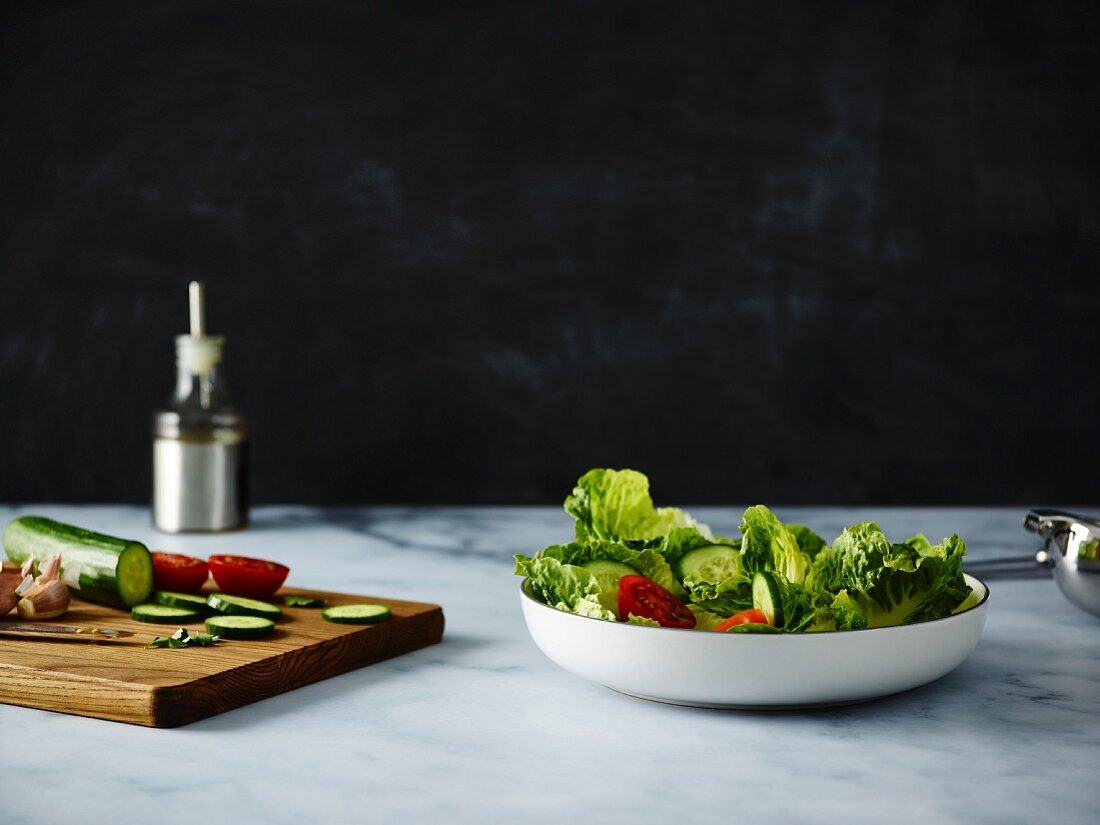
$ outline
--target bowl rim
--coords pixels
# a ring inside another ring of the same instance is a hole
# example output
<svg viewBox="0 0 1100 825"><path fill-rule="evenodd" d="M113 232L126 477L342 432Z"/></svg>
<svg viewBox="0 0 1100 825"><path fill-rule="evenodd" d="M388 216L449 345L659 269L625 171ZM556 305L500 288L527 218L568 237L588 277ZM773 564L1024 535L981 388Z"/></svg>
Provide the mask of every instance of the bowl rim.
<svg viewBox="0 0 1100 825"><path fill-rule="evenodd" d="M981 600L976 604L959 613L955 613L936 619L908 624L869 628L807 632L755 633L730 633L712 634L727 637L776 639L785 638L826 637L844 634L864 634L875 632L903 631L910 628L933 625L950 621L967 615L985 606L990 598L990 589L984 581L970 573L963 571L965 577L972 579L982 586L985 592ZM572 613L548 605L535 598L528 590L529 577L524 577L520 584L521 596L537 607L576 619L595 622L605 625L638 630L671 632L697 634L701 632L694 629L657 627L623 622L610 622L604 619Z"/></svg>

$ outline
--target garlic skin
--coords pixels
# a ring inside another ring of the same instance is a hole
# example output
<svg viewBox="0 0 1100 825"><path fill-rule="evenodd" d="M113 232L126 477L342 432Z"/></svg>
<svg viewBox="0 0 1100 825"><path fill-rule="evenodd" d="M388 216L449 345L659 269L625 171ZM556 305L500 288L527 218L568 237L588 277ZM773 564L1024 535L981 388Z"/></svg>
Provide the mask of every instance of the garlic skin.
<svg viewBox="0 0 1100 825"><path fill-rule="evenodd" d="M20 566L5 560L0 565L0 616L5 615L13 609L18 601L21 594L16 591L23 582L25 574Z"/></svg>
<svg viewBox="0 0 1100 825"><path fill-rule="evenodd" d="M9 561L5 560L0 565L0 593L5 592L9 589L14 589L22 580L24 575L19 565Z"/></svg>
<svg viewBox="0 0 1100 825"><path fill-rule="evenodd" d="M3 616L10 612L16 605L20 598L13 590L6 592L0 591L0 616Z"/></svg>
<svg viewBox="0 0 1100 825"><path fill-rule="evenodd" d="M68 587L58 579L61 559L60 554L55 554L44 561L40 567L40 574L33 585L22 594L16 605L18 615L25 619L45 619L54 618L64 614L69 608L71 598Z"/></svg>
<svg viewBox="0 0 1100 825"><path fill-rule="evenodd" d="M23 619L31 620L55 618L63 614L68 610L71 600L68 589L59 579L43 583L38 582L26 592L16 605L18 614Z"/></svg>

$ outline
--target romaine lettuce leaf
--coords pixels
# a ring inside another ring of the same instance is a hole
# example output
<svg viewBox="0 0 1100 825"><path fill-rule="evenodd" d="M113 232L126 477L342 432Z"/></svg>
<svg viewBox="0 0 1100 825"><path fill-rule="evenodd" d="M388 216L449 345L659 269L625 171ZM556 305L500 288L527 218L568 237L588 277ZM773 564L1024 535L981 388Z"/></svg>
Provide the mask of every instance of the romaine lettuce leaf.
<svg viewBox="0 0 1100 825"><path fill-rule="evenodd" d="M620 562L637 570L639 574L651 579L681 599L688 595L674 575L670 566L662 554L660 539L647 542L630 545L621 542L609 541L574 542L563 545L553 545L539 552L536 557L554 558L565 564L580 566L593 560L606 560Z"/></svg>
<svg viewBox="0 0 1100 825"><path fill-rule="evenodd" d="M760 570L770 570L784 576L789 581L799 585L804 582L811 567L811 559L800 547L794 535L766 506L759 505L746 509L741 523L743 567L750 574Z"/></svg>
<svg viewBox="0 0 1100 825"><path fill-rule="evenodd" d="M615 621L617 616L602 605L599 598L600 592L595 576L580 567L563 563L554 557L541 555L534 558L516 556L516 574L527 577L527 586L534 597L550 607L586 616Z"/></svg>
<svg viewBox="0 0 1100 825"><path fill-rule="evenodd" d="M833 598L831 603L819 605L811 622L806 628L807 632L862 629L867 627L867 619L859 605L847 592L843 590Z"/></svg>
<svg viewBox="0 0 1100 825"><path fill-rule="evenodd" d="M725 617L709 611L695 604L688 603L688 608L694 615L696 619L695 630L712 630L727 617Z"/></svg>
<svg viewBox="0 0 1100 825"><path fill-rule="evenodd" d="M575 532L576 541L648 539L663 536L678 527L695 527L706 535L710 534L709 528L697 522L686 512L677 508L655 508L649 492L649 480L644 474L630 469L618 470L597 468L587 472L578 480L575 488L565 502L565 510L576 519Z"/></svg>
<svg viewBox="0 0 1100 825"><path fill-rule="evenodd" d="M812 561L820 551L826 547L827 543L823 538L810 528L804 525L796 524L785 525L795 539L799 547Z"/></svg>
<svg viewBox="0 0 1100 825"><path fill-rule="evenodd" d="M814 596L801 584L787 580L781 575L777 575L780 584L783 607L783 620L781 629L788 632L797 632L805 630L814 620L816 613Z"/></svg>
<svg viewBox="0 0 1100 825"><path fill-rule="evenodd" d="M891 545L875 522L865 522L847 528L828 550L821 551L814 561L810 584L816 593L845 591L866 618L868 627L891 626L940 618L947 615L970 593L962 574L962 560L966 551L965 544L954 535L933 547L924 536L914 536L904 542Z"/></svg>
<svg viewBox="0 0 1100 825"><path fill-rule="evenodd" d="M543 603L571 612L613 620L618 619L613 594L602 593L596 577L582 566L594 560L614 561L627 565L668 590L678 598L685 599L688 595L659 549L665 539L655 539L647 542L626 543L611 541L576 542L547 547L532 558L516 554L515 574L528 577L530 590ZM686 536L676 539L681 542L688 541Z"/></svg>
<svg viewBox="0 0 1100 825"><path fill-rule="evenodd" d="M683 583L692 604L725 618L753 606L751 576L743 572L718 583L714 583L691 577L685 578Z"/></svg>

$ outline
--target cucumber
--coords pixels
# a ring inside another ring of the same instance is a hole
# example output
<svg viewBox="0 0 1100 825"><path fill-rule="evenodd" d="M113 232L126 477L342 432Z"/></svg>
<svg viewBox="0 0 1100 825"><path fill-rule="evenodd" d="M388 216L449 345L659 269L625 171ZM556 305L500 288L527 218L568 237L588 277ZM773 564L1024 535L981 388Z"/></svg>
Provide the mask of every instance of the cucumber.
<svg viewBox="0 0 1100 825"><path fill-rule="evenodd" d="M187 608L168 606L157 604L143 604L132 607L131 618L136 621L148 623L173 624L184 624L200 620L200 613L196 610Z"/></svg>
<svg viewBox="0 0 1100 825"><path fill-rule="evenodd" d="M391 610L387 606L375 604L353 604L327 608L322 611L322 617L331 622L357 624L368 624L385 621L391 618Z"/></svg>
<svg viewBox="0 0 1100 825"><path fill-rule="evenodd" d="M752 586L753 607L763 612L767 618L770 625L777 628L783 626L782 592L780 584L775 575L769 571L759 571L754 575Z"/></svg>
<svg viewBox="0 0 1100 825"><path fill-rule="evenodd" d="M265 637L274 633L275 623L269 619L246 615L220 615L207 618L205 624L208 633L227 639L256 639Z"/></svg>
<svg viewBox="0 0 1100 825"><path fill-rule="evenodd" d="M153 563L148 549L139 542L113 537L38 516L25 516L9 522L4 532L3 545L9 558L21 564L32 555L39 566L50 555L60 553L63 570L73 565L79 566L79 598L119 607L131 607L147 601L153 593Z"/></svg>
<svg viewBox="0 0 1100 825"><path fill-rule="evenodd" d="M211 593L206 600L207 606L212 609L221 613L233 615L254 616L273 620L282 615L282 610L274 604L254 599L221 593Z"/></svg>
<svg viewBox="0 0 1100 825"><path fill-rule="evenodd" d="M716 583L736 575L740 568L740 554L737 548L727 545L715 544L698 548L687 553L679 560L678 571L681 579L693 578L708 582Z"/></svg>
<svg viewBox="0 0 1100 825"><path fill-rule="evenodd" d="M195 611L201 615L208 613L209 609L206 598L200 595L170 591L156 591L154 598L155 604L171 607L183 608Z"/></svg>
<svg viewBox="0 0 1100 825"><path fill-rule="evenodd" d="M580 566L594 575L600 588L599 602L618 617L618 592L619 580L626 575L638 575L638 571L627 565L619 562L607 560L593 560Z"/></svg>

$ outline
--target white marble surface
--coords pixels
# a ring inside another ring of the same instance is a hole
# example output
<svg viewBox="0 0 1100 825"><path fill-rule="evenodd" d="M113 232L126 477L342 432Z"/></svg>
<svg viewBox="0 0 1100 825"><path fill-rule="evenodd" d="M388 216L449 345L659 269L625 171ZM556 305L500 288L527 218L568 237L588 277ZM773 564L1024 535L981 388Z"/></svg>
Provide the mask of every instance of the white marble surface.
<svg viewBox="0 0 1100 825"><path fill-rule="evenodd" d="M912 822L1081 823L1098 821L1097 768L1100 763L1100 621L1067 604L1050 579L990 579L992 595L985 634L976 651L958 670L930 686L874 703L825 712L749 713L688 709L634 700L577 679L546 660L525 634L510 556L569 538L572 522L557 508L262 508L251 531L227 536L169 537L153 532L144 509L118 507L0 506L0 519L35 512L146 541L151 547L202 555L222 551L275 558L290 564L295 585L437 602L444 606L448 626L442 644L180 728L157 730L0 704L0 823L382 822L402 816L406 822L762 822ZM782 518L811 524L830 538L845 524L875 516L891 536L922 530L936 537L955 531L968 540L973 558L1032 552L1037 543L1020 529L1018 509L776 508ZM739 509L691 508L721 532L735 533Z"/></svg>

